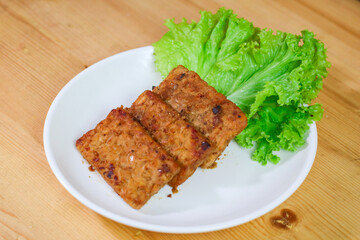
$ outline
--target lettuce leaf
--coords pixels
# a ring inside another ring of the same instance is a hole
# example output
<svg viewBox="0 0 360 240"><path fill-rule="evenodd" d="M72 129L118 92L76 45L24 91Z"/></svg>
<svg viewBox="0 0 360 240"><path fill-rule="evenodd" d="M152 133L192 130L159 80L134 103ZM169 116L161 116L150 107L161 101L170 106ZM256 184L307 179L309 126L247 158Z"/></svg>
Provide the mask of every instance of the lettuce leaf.
<svg viewBox="0 0 360 240"><path fill-rule="evenodd" d="M323 111L320 104L310 105L322 88L322 79L326 77L330 64L326 59L326 50L323 43L316 39L313 33L305 30L298 35L254 27L252 23L242 18L238 18L232 11L220 8L216 14L201 10L201 20L197 23L193 21L189 23L184 19L176 25L174 19L166 20L165 25L170 29L159 41L153 44L156 68L165 77L172 69L180 64L196 72L206 81L242 109L248 117L248 127L234 139L243 147L256 147L251 159L265 165L269 162L278 163L280 159L273 152L282 149L294 151L305 143L305 136L311 122L321 120Z"/></svg>

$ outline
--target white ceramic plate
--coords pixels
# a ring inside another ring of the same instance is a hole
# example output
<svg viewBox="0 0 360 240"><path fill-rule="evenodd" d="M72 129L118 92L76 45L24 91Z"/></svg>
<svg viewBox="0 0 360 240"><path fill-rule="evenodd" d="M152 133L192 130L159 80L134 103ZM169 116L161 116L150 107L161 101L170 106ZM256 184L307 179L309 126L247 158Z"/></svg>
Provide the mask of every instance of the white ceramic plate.
<svg viewBox="0 0 360 240"><path fill-rule="evenodd" d="M123 201L105 182L99 174L88 170L89 165L82 157L75 147L75 141L87 131L95 127L98 122L105 118L112 109L121 105L130 106L140 93L161 82L161 75L155 71L152 47L143 47L118 54L103 60L86 69L69 82L60 92L53 102L47 115L44 128L44 146L47 158L54 173L64 187L76 198L85 205L100 214L121 223L138 228L152 231L176 233L190 233L212 231L226 228L241 224L256 218L273 209L287 199L302 184L310 169L315 157L317 146L317 133L315 124L311 125L306 146L294 153L280 151L281 162L276 165L269 164L264 167L250 159L251 151L238 146L235 142L231 142L221 157L217 169L207 170L198 169L194 175L179 187L179 193L172 195L171 199L166 196L172 191L167 185L157 194L140 210L134 210Z"/></svg>

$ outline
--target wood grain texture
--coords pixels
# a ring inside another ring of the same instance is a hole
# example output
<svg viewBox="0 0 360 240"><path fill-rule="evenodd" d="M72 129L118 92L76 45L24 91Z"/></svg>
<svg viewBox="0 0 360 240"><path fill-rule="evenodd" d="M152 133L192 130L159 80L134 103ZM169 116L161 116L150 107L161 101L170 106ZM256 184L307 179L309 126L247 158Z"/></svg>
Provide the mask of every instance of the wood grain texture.
<svg viewBox="0 0 360 240"><path fill-rule="evenodd" d="M149 1L101 0L86 1L32 0L14 1L0 0L0 216L0 239L154 239L158 240L175 239L360 239L360 82L360 2L355 0L301 0L297 1L235 0L222 1L218 0ZM163 24L164 19L173 17L179 21L182 17L198 20L201 8L215 12L221 6L234 9L237 14L252 21L258 26L298 33L303 29L313 30L326 45L332 66L318 99L325 107L324 118L317 124L319 140L317 156L312 170L298 191L277 208L257 219L242 225L221 231L199 234L181 235L150 232L128 227L105 218L83 206L64 189L51 172L43 150L42 139L43 125L47 111L53 99L63 86L78 73L88 66L104 58L122 51L151 44L156 41L167 31ZM295 222L281 213L286 208L296 214ZM273 226L274 219L281 220L284 227Z"/></svg>

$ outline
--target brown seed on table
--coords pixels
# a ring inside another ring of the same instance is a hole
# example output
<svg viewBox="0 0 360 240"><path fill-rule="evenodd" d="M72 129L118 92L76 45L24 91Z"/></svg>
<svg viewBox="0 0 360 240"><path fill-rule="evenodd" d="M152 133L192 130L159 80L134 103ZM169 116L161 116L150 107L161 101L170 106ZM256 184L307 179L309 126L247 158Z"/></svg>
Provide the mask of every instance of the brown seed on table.
<svg viewBox="0 0 360 240"><path fill-rule="evenodd" d="M280 213L280 216L272 217L271 220L271 224L276 227L284 229L291 229L297 221L297 219L296 215L292 210L288 209L282 209Z"/></svg>

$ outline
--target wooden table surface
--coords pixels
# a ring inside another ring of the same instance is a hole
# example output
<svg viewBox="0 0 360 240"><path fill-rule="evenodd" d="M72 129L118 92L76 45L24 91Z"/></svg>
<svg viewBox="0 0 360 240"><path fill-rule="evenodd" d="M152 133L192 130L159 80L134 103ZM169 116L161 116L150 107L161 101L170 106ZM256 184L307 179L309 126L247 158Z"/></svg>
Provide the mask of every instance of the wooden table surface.
<svg viewBox="0 0 360 240"><path fill-rule="evenodd" d="M353 0L249 1L190 0L176 1L159 0L153 1L97 0L91 1L29 0L18 1L0 0L0 215L0 239L194 239L360 239L360 47L360 1ZM257 219L233 228L209 233L181 235L150 232L126 226L103 217L84 206L65 190L52 173L43 150L43 125L50 104L62 87L77 74L97 61L122 51L152 44L168 30L163 25L164 19L174 17L179 21L182 17L199 20L199 10L206 9L214 12L221 6L233 9L239 15L251 20L257 26L298 33L303 29L313 30L326 45L332 66L317 101L325 106L324 118L318 124L318 150L313 167L303 184L292 196L277 208ZM272 225L272 218L280 216L283 209L289 209L296 214L297 220L283 228Z"/></svg>

